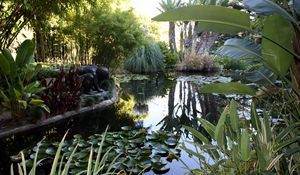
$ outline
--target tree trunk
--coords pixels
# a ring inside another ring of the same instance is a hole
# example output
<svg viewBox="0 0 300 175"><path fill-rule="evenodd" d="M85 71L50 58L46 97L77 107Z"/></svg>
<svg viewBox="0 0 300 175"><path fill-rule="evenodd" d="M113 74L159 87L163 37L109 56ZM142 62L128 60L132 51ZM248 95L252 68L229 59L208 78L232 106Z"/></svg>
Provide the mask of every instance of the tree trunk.
<svg viewBox="0 0 300 175"><path fill-rule="evenodd" d="M201 36L200 37L200 42L196 44L196 54L209 54L210 49L214 44L216 40L217 40L219 35L217 34L219 33L211 32L202 32Z"/></svg>
<svg viewBox="0 0 300 175"><path fill-rule="evenodd" d="M175 30L175 23L173 22L169 22L169 43L170 49L172 52L176 52L177 51L176 46Z"/></svg>
<svg viewBox="0 0 300 175"><path fill-rule="evenodd" d="M43 34L41 25L38 25L38 26L34 28L35 35L36 41L36 60L42 62L46 61L45 60L45 39L44 34Z"/></svg>

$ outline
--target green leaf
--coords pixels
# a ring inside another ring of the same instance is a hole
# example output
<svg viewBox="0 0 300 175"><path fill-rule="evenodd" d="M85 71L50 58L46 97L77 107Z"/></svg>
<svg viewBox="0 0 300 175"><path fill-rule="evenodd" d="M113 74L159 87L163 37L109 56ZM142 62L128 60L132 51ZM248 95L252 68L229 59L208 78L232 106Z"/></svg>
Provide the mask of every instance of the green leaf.
<svg viewBox="0 0 300 175"><path fill-rule="evenodd" d="M192 135L199 139L200 140L204 143L206 144L210 144L209 140L201 133L195 129L191 127L187 126L183 126L183 128L187 129L188 131L192 133Z"/></svg>
<svg viewBox="0 0 300 175"><path fill-rule="evenodd" d="M261 129L261 122L259 118L257 113L256 108L255 102L252 102L251 107L251 121L252 127L258 131L259 133Z"/></svg>
<svg viewBox="0 0 300 175"><path fill-rule="evenodd" d="M211 123L207 120L200 118L199 120L201 124L201 125L208 133L212 138L214 138L215 132L216 127Z"/></svg>
<svg viewBox="0 0 300 175"><path fill-rule="evenodd" d="M242 0L243 3L247 9L262 15L272 15L274 14L279 15L294 23L296 25L298 25L297 19L296 21L287 11L275 3L270 0Z"/></svg>
<svg viewBox="0 0 300 175"><path fill-rule="evenodd" d="M8 49L3 49L2 54L3 52L3 54L6 58L9 63L10 67L10 77L13 78L17 75L17 67L13 57L11 54L10 50Z"/></svg>
<svg viewBox="0 0 300 175"><path fill-rule="evenodd" d="M34 61L34 52L35 48L34 44L32 40L25 40L19 47L17 53L16 59L16 63L19 68L23 68L24 67L28 64Z"/></svg>
<svg viewBox="0 0 300 175"><path fill-rule="evenodd" d="M298 123L294 123L289 125L285 128L279 133L277 134L276 138L276 142L278 143L283 140L286 136L293 132L294 131L292 130L300 125L300 122L296 122Z"/></svg>
<svg viewBox="0 0 300 175"><path fill-rule="evenodd" d="M272 138L271 122L269 116L267 115L265 115L263 119L264 123L263 122L264 126L261 127L264 128L264 135L267 142L271 142Z"/></svg>
<svg viewBox="0 0 300 175"><path fill-rule="evenodd" d="M200 92L203 93L211 93L228 94L241 94L255 96L256 92L256 90L246 85L236 82L230 82L228 83L218 83L205 85L204 87L200 88Z"/></svg>
<svg viewBox="0 0 300 175"><path fill-rule="evenodd" d="M237 103L233 100L231 100L230 105L230 123L232 128L235 133L238 133L239 131L239 119L237 111Z"/></svg>
<svg viewBox="0 0 300 175"><path fill-rule="evenodd" d="M212 31L217 32L231 34L235 34L242 31L250 30L250 19L249 14L242 12L238 10L227 8L219 6L209 5L192 5L194 6L183 7L168 11L161 14L153 18L153 20L158 21L200 21L200 26L202 30Z"/></svg>
<svg viewBox="0 0 300 175"><path fill-rule="evenodd" d="M238 60L246 58L256 58L261 59L261 46L249 40L242 39L236 38L232 38L225 41L224 45L217 49L216 54L222 55L223 56L227 56L232 58L236 60Z"/></svg>
<svg viewBox="0 0 300 175"><path fill-rule="evenodd" d="M292 51L293 53L293 41L294 33L292 24L286 20L279 16L268 16L265 21L263 30L262 49L263 61L266 67L270 69L278 75L285 76L292 62L293 58ZM280 47L283 46L284 48Z"/></svg>
<svg viewBox="0 0 300 175"><path fill-rule="evenodd" d="M215 138L219 146L222 148L226 146L225 143L224 138L225 140L225 122L228 112L228 106L226 106L226 107L222 113L220 118L216 127L215 134Z"/></svg>
<svg viewBox="0 0 300 175"><path fill-rule="evenodd" d="M241 157L243 161L248 161L250 158L250 150L251 152L250 147L250 138L248 130L246 129L247 130L242 130L241 137L240 149Z"/></svg>
<svg viewBox="0 0 300 175"><path fill-rule="evenodd" d="M0 98L1 96L4 102L9 102L10 101L6 94L1 90L0 91Z"/></svg>
<svg viewBox="0 0 300 175"><path fill-rule="evenodd" d="M0 68L4 75L8 76L9 75L11 70L10 71L10 66L8 61L4 55L2 54L0 54Z"/></svg>

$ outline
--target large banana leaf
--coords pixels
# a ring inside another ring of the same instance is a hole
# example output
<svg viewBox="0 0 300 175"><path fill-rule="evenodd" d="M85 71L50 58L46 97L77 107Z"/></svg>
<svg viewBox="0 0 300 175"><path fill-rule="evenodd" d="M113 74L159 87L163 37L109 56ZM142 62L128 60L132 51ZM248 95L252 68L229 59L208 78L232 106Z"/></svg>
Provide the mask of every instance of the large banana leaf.
<svg viewBox="0 0 300 175"><path fill-rule="evenodd" d="M158 21L200 21L199 25L203 31L205 28L205 30L217 32L231 34L235 34L242 31L250 30L250 21L249 14L242 12L238 10L227 8L219 6L207 5L195 5L193 6L183 7L168 11L161 14L153 18L153 20Z"/></svg>
<svg viewBox="0 0 300 175"><path fill-rule="evenodd" d="M263 31L262 49L263 61L266 67L270 69L278 75L285 76L287 72L291 65L293 58L291 51L293 51L293 42L294 32L293 27L291 23L285 19L276 15L267 17L265 21ZM284 48L280 47L284 45Z"/></svg>
<svg viewBox="0 0 300 175"><path fill-rule="evenodd" d="M231 82L227 83L218 83L205 85L204 87L200 88L200 92L203 93L211 93L228 94L238 94L249 95L253 96L256 94L256 90L246 85L236 82Z"/></svg>
<svg viewBox="0 0 300 175"><path fill-rule="evenodd" d="M262 15L269 15L276 14L281 16L287 19L292 22L296 25L298 25L298 22L284 9L275 3L270 0L243 0L242 2L248 10L255 12ZM295 0L298 1L300 0Z"/></svg>
<svg viewBox="0 0 300 175"><path fill-rule="evenodd" d="M35 47L33 42L31 41L33 40L25 40L19 47L17 53L16 59L16 63L19 68L23 68L24 67L28 64L34 61L34 53Z"/></svg>
<svg viewBox="0 0 300 175"><path fill-rule="evenodd" d="M261 85L267 85L271 83L269 82L273 82L273 84L276 80L276 77L274 73L265 67L261 67L257 70L256 70L249 72L245 72L244 74L247 81Z"/></svg>
<svg viewBox="0 0 300 175"><path fill-rule="evenodd" d="M255 58L260 59L261 57L261 45L255 43L249 40L242 39L236 38L232 38L225 41L224 45L217 49L216 54L222 55L223 56L227 56L232 58L236 60L238 60L246 58Z"/></svg>

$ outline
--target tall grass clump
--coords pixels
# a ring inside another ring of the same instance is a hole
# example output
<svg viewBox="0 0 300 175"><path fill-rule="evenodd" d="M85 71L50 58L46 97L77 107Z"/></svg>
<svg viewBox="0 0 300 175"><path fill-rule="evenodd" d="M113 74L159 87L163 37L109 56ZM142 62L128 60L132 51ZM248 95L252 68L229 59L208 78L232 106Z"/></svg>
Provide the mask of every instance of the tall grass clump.
<svg viewBox="0 0 300 175"><path fill-rule="evenodd" d="M164 66L163 57L164 57L162 52L158 44L154 42L146 42L143 47L139 48L130 58L128 58L124 65L125 69L133 73L149 73L153 72L162 71Z"/></svg>

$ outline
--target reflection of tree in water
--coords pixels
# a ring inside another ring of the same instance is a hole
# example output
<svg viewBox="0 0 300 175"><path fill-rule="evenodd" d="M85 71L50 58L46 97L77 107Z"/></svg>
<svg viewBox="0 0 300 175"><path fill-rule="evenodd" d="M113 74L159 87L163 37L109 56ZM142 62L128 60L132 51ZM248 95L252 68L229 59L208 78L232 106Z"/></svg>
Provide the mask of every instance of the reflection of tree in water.
<svg viewBox="0 0 300 175"><path fill-rule="evenodd" d="M167 87L169 86L170 82L165 76L164 74L157 74L147 80L134 80L127 83L121 83L121 88L126 92L129 94L134 96L135 100L137 103L146 104L147 101L156 96L162 96L166 94L167 94Z"/></svg>
<svg viewBox="0 0 300 175"><path fill-rule="evenodd" d="M218 116L216 96L209 94L202 94L198 93L199 86L191 82L187 81L178 81L176 85L171 88L169 92L168 107L168 115L161 120L158 125L162 124L160 129L179 133L183 132L181 130L182 125L185 125L202 130L199 124L198 118L202 117L208 120L213 123L216 123L218 118L216 117ZM187 131L184 132L188 135Z"/></svg>
<svg viewBox="0 0 300 175"><path fill-rule="evenodd" d="M153 75L150 79L146 80L134 80L127 83L121 83L121 87L124 91L125 92L133 96L135 100L135 104L133 109L135 113L136 114L140 115L144 115L148 114L148 106L147 101L154 97L159 96L164 96L166 93L167 95L168 87L172 86L172 81L168 80L165 76L164 74L155 74L157 75Z"/></svg>

